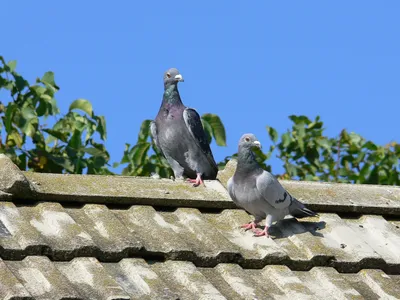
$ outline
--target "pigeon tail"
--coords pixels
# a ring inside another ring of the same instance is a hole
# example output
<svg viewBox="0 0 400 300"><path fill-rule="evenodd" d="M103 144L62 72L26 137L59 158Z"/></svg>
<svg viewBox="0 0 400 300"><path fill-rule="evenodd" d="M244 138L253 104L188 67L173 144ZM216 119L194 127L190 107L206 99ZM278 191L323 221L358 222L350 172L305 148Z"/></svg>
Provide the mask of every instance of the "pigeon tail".
<svg viewBox="0 0 400 300"><path fill-rule="evenodd" d="M296 218L300 218L316 216L318 215L317 213L305 207L304 204L303 204L296 199L293 199L293 201L290 207L289 208L289 212L292 216Z"/></svg>

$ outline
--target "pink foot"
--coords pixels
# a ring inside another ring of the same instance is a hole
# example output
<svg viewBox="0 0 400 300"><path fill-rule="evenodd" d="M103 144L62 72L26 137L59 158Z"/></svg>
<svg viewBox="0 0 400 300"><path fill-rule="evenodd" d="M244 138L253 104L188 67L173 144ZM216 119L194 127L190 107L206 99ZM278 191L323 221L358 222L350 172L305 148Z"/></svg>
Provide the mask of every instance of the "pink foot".
<svg viewBox="0 0 400 300"><path fill-rule="evenodd" d="M204 184L204 183L201 177L201 175L202 174L198 173L196 179L188 179L187 181L191 183L194 183L193 186L196 187L200 185L201 184L205 185Z"/></svg>
<svg viewBox="0 0 400 300"><path fill-rule="evenodd" d="M258 237L263 236L269 237L268 231L268 227L266 225L264 229L265 230L262 230L256 231L254 236Z"/></svg>
<svg viewBox="0 0 400 300"><path fill-rule="evenodd" d="M244 228L245 230L246 231L251 229L254 233L256 230L256 225L257 225L253 220L252 222L242 225L241 224L241 228Z"/></svg>

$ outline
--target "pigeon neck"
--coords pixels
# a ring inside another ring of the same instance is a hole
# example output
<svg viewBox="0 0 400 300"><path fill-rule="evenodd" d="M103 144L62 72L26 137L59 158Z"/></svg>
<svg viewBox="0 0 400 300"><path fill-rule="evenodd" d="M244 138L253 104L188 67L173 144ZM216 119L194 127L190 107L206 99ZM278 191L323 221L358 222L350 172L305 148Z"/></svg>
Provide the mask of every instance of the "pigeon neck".
<svg viewBox="0 0 400 300"><path fill-rule="evenodd" d="M248 173L253 172L258 169L261 168L256 160L254 153L252 151L248 149L244 150L239 149L238 158L238 163L236 172L243 173Z"/></svg>
<svg viewBox="0 0 400 300"><path fill-rule="evenodd" d="M176 83L174 83L165 86L165 89L163 97L163 105L167 104L170 105L182 104L182 103Z"/></svg>

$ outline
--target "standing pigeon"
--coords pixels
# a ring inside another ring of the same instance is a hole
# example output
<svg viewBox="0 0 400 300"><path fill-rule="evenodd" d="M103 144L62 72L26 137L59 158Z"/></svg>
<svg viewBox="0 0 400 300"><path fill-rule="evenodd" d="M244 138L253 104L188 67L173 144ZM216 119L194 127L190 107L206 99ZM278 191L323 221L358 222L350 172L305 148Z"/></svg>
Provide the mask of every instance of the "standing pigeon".
<svg viewBox="0 0 400 300"><path fill-rule="evenodd" d="M215 179L217 175L218 169L212 154L199 114L193 108L188 108L182 103L177 86L179 81L183 82L183 78L177 69L171 68L164 73L164 92L161 106L155 120L151 122L150 128L153 139L157 147L162 153L173 170L175 178L189 177L188 182L194 183L193 186L198 186L203 183L203 179Z"/></svg>
<svg viewBox="0 0 400 300"><path fill-rule="evenodd" d="M256 236L268 236L268 229L274 222L282 219L289 214L297 218L301 218L316 215L316 213L308 209L299 201L293 197L287 192L273 175L260 167L255 158L252 148L255 147L261 148L261 144L253 134L244 134L239 141L238 162L235 174L228 180L228 191L233 201L250 213L255 216L255 220L241 227L247 230L250 229L254 232ZM256 225L266 216L266 225L264 230L257 230Z"/></svg>

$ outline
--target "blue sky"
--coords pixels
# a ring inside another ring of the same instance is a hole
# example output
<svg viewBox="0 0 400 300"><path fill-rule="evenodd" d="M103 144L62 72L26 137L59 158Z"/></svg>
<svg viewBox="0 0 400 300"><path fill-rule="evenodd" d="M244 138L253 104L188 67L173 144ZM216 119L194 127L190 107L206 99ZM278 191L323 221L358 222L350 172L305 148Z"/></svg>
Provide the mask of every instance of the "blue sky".
<svg viewBox="0 0 400 300"><path fill-rule="evenodd" d="M66 112L70 103L77 98L86 98L92 102L96 114L106 116L108 131L107 147L111 154L111 162L120 161L125 142L135 143L141 122L156 117L161 101L163 90L162 77L165 70L171 67L177 67L186 80L180 86L181 97L186 105L197 109L200 114L209 112L220 115L226 127L228 147L211 146L217 162L236 151L238 139L243 133L254 132L266 149L269 143L265 126L270 125L282 133L290 126L289 114L304 114L312 118L319 114L330 136L336 136L344 127L380 144L400 140L399 120L400 104L400 34L399 1L211 1L115 1L105 2L71 1L39 1L7 1L2 4L2 38L0 54L8 60L18 60L17 71L31 82L48 70L55 71L57 84L62 88L56 96L62 111ZM281 163L274 158L271 162L274 172L279 172Z"/></svg>

